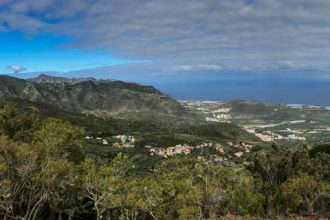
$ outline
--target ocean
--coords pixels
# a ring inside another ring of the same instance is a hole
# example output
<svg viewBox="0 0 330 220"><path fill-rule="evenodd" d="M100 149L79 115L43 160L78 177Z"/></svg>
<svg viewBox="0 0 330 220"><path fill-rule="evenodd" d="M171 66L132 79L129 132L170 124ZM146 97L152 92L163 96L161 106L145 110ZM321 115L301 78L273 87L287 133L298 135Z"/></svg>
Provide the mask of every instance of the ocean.
<svg viewBox="0 0 330 220"><path fill-rule="evenodd" d="M180 100L212 100L229 101L237 99L242 99L258 101L267 103L288 104L305 104L325 106L330 106L330 81L326 80L296 79L288 79L252 80L227 79L225 80L198 80L160 81L151 83L159 90L168 94L174 98Z"/></svg>

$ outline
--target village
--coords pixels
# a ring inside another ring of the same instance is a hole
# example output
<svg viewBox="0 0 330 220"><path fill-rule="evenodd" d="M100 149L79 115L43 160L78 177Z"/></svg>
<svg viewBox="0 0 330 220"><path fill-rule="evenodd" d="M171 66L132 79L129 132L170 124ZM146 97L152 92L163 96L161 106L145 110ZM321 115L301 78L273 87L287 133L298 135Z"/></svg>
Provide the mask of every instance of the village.
<svg viewBox="0 0 330 220"><path fill-rule="evenodd" d="M118 135L110 137L110 140L105 138L98 137L94 138L93 136L86 136L85 139L91 141L93 141L99 144L106 145L111 145L116 148L134 148L135 146L135 137L130 135Z"/></svg>
<svg viewBox="0 0 330 220"><path fill-rule="evenodd" d="M207 143L203 143L195 146L191 146L187 144L177 144L179 145L163 148L153 148L148 145L144 147L149 148L150 156L158 156L164 158L166 158L177 155L187 155L191 154L193 150L208 148L213 148L217 154L209 155L212 160L218 162L225 161L234 157L239 158L243 157L245 153L250 153L255 146L253 144L241 143L237 143L227 142L227 148L222 145L218 143L214 145L211 141ZM206 158L204 156L198 155L197 158L198 161L206 161ZM228 147L234 150L231 154L227 154L230 152L226 152Z"/></svg>
<svg viewBox="0 0 330 220"><path fill-rule="evenodd" d="M232 115L230 114L231 108L220 108L213 110L209 110L202 108L202 111L208 116L204 118L206 119L204 120L211 122L216 122L227 121L231 119L232 119Z"/></svg>
<svg viewBox="0 0 330 220"><path fill-rule="evenodd" d="M143 146L149 151L149 156L154 157L167 158L179 155L191 155L194 151L195 153L193 154L197 161L213 161L218 162L231 160L233 158L240 158L251 151L255 147L253 144L243 143L244 142L237 143L227 142L223 144L217 143L213 143L212 141L209 141L199 144L193 146L188 144L178 144L173 146L163 147L154 147L150 145ZM136 140L134 136L128 135L118 135L107 138L88 136L84 138L89 141L98 145L102 145L112 147L116 149L130 149L134 148L136 144Z"/></svg>

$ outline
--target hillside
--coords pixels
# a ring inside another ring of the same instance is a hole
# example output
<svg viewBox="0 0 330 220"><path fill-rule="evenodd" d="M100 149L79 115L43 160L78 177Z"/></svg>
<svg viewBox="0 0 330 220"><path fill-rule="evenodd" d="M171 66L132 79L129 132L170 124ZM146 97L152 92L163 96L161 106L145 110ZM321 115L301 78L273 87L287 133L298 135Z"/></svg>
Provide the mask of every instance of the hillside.
<svg viewBox="0 0 330 220"><path fill-rule="evenodd" d="M145 86L133 83L111 80L98 80L91 78L75 78L72 79L42 75L34 79L24 80L6 76L0 76L0 96L4 98L18 98L41 103L50 104L59 108L80 113L85 113L107 118L136 119L144 120L145 119L164 122L189 122L195 120L195 116L187 112L178 102L150 86Z"/></svg>
<svg viewBox="0 0 330 220"><path fill-rule="evenodd" d="M204 123L186 124L178 124L169 127L168 124L159 122L160 121L147 120L143 121L138 119L132 120L116 118L104 118L72 111L64 110L53 105L40 102L36 102L18 98L10 98L0 98L0 108L6 105L11 104L15 105L21 111L34 107L38 108L40 112L40 116L43 118L51 117L58 118L69 121L73 124L84 128L87 134L110 135L125 133L137 133L146 140L142 141L146 144L151 138L155 144L182 143L190 141L191 135L198 137L202 137L216 140L229 141L238 141L259 142L260 140L242 129L236 125L228 123L212 123L208 124ZM176 134L186 134L190 137L187 139L175 138Z"/></svg>

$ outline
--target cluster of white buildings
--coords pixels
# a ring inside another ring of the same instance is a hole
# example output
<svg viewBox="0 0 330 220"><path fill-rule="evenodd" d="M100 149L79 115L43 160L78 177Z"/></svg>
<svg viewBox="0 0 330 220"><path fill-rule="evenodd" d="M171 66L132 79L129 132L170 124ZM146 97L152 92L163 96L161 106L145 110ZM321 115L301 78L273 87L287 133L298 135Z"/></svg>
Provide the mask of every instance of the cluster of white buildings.
<svg viewBox="0 0 330 220"><path fill-rule="evenodd" d="M235 151L234 156L240 158L244 155L244 152L240 152L242 151L238 152L236 152Z"/></svg>
<svg viewBox="0 0 330 220"><path fill-rule="evenodd" d="M211 142L207 142L209 143L203 143L199 145L197 145L193 148L200 149L206 147L212 147L213 145L213 143Z"/></svg>
<svg viewBox="0 0 330 220"><path fill-rule="evenodd" d="M175 146L166 148L150 148L150 155L152 156L156 155L160 156L164 158L168 158L167 157L176 155L183 154L187 155L190 154L194 147L191 146L186 144L182 145L180 144Z"/></svg>
<svg viewBox="0 0 330 220"><path fill-rule="evenodd" d="M229 114L219 114L214 116L218 119L228 120L232 118L233 117Z"/></svg>
<svg viewBox="0 0 330 220"><path fill-rule="evenodd" d="M232 118L230 114L231 108L225 107L223 107L224 102L216 101L180 101L183 105L189 109L191 109L196 110L205 115L208 115L205 117L205 121L212 122L220 122L220 120L228 120ZM214 107L217 107L217 109L214 109ZM211 109L213 109L215 110L211 110Z"/></svg>
<svg viewBox="0 0 330 220"><path fill-rule="evenodd" d="M295 134L291 134L286 137L282 137L285 139L290 140L297 140L306 141L306 138L301 136L299 136Z"/></svg>
<svg viewBox="0 0 330 220"><path fill-rule="evenodd" d="M221 109L213 110L212 113L214 118L221 120L227 120L232 118L233 117L229 114L231 110L231 108L219 108Z"/></svg>
<svg viewBox="0 0 330 220"><path fill-rule="evenodd" d="M159 156L166 158L170 156L178 155L183 154L187 155L190 154L193 149L199 149L207 147L213 147L213 143L211 142L207 142L209 143L203 143L195 146L191 146L187 144L178 144L178 145L165 148L152 148L150 145L144 146L149 149L151 157L152 156L156 155ZM218 147L222 145L217 144L215 149L220 148ZM222 152L224 152L222 148L221 147Z"/></svg>
<svg viewBox="0 0 330 220"><path fill-rule="evenodd" d="M216 145L215 148L216 151L220 153L224 153L225 152L223 147L220 145Z"/></svg>
<svg viewBox="0 0 330 220"><path fill-rule="evenodd" d="M117 148L122 148L120 147L129 148L134 148L135 144L135 139L133 136L125 135L119 135L111 137L117 140L112 144L112 145ZM85 139L90 140L95 140L98 142L104 144L102 145L107 145L111 144L108 140L103 138L99 137L94 138L93 136L86 136Z"/></svg>
<svg viewBox="0 0 330 220"><path fill-rule="evenodd" d="M271 132L272 131L265 131L262 133L257 133L256 134L255 129L247 129L247 131L253 134L258 137L262 140L266 142L270 142L276 140L297 140L306 141L306 138L302 136L297 135L302 133L302 132L291 130L287 130L285 131L290 132L294 134L289 134L286 136L285 136Z"/></svg>
<svg viewBox="0 0 330 220"><path fill-rule="evenodd" d="M204 143L199 145L193 146L192 146L185 144L181 145L181 144L175 146L164 148L153 148L148 145L144 147L148 148L151 156L155 156L156 155L165 158L176 155L183 155L181 154L187 155L191 153L193 149L199 149L207 147L214 147L217 153L223 154L225 151L224 147L220 144L215 144L215 145L211 142L207 142L209 143ZM231 158L234 156L239 158L243 156L245 152L246 153L249 153L254 146L255 145L245 143L233 144L232 142L228 142L228 144L232 147L241 149L242 151L234 153L233 156L228 156ZM213 160L217 162L227 160L226 158L215 154L216 155L210 156L214 159ZM196 157L197 161L204 161L206 160L202 155L201 157L200 155Z"/></svg>
<svg viewBox="0 0 330 220"><path fill-rule="evenodd" d="M243 143L234 144L233 147L238 148L244 150L245 153L249 153L250 152L253 147L254 149L254 145L250 144L249 144L242 142ZM239 155L238 157L240 157Z"/></svg>
<svg viewBox="0 0 330 220"><path fill-rule="evenodd" d="M206 116L205 121L210 122L218 122L220 121L216 118L213 118L207 117Z"/></svg>
<svg viewBox="0 0 330 220"><path fill-rule="evenodd" d="M265 134L255 133L250 132L259 138L263 141L268 142L270 142L274 140L273 136Z"/></svg>
<svg viewBox="0 0 330 220"><path fill-rule="evenodd" d="M213 114L222 113L229 113L231 110L231 108L219 108L221 109L213 110L212 112Z"/></svg>
<svg viewBox="0 0 330 220"><path fill-rule="evenodd" d="M306 133L310 134L316 134L324 132L330 132L330 127L326 128L318 128L311 130Z"/></svg>
<svg viewBox="0 0 330 220"><path fill-rule="evenodd" d="M113 146L117 148L134 148L135 146L135 141L136 141L134 137L135 136L125 135L116 135L118 136L113 136L117 141L113 143Z"/></svg>
<svg viewBox="0 0 330 220"><path fill-rule="evenodd" d="M255 145L242 142L240 143L234 144L231 142L227 142L227 144L235 148L237 148L243 151L234 152L236 153L232 154L236 157L241 158L244 154L245 153L250 153L252 148L256 147L255 146Z"/></svg>

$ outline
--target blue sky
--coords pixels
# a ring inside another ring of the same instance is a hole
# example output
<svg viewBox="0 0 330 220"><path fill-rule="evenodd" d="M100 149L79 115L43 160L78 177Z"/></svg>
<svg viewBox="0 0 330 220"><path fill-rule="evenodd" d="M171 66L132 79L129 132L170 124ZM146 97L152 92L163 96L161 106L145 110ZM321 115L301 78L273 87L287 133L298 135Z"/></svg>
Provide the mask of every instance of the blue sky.
<svg viewBox="0 0 330 220"><path fill-rule="evenodd" d="M13 71L7 67L11 65L17 65L25 67L26 71L33 72L51 71L60 72L66 72L76 70L96 68L98 67L141 62L146 62L144 61L132 60L113 56L99 49L87 50L83 50L79 48L71 48L64 45L71 43L68 39L42 34L38 36L27 36L23 33L18 31L13 31L11 32L5 32L0 34L0 41L1 45L0 56L0 73L12 73Z"/></svg>

